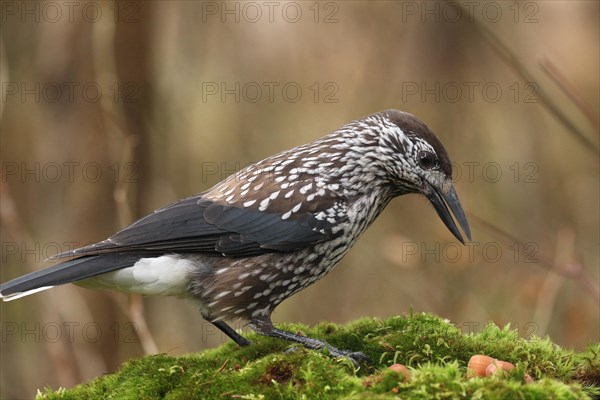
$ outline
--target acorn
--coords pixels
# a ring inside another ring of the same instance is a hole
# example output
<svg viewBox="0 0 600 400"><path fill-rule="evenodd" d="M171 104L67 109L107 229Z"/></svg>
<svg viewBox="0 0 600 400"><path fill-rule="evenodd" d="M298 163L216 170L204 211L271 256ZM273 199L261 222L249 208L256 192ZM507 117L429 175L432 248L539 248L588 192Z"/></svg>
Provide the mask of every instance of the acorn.
<svg viewBox="0 0 600 400"><path fill-rule="evenodd" d="M403 375L405 381L409 379L410 379L410 371L405 365L399 364L394 364L387 368L388 369L397 373L398 374Z"/></svg>

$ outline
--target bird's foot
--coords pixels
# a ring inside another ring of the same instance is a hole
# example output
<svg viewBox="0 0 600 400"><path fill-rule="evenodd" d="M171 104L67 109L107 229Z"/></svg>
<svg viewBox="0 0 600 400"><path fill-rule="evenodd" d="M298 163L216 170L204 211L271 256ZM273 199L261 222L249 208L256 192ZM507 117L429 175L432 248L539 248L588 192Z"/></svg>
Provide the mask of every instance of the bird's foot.
<svg viewBox="0 0 600 400"><path fill-rule="evenodd" d="M344 357L350 359L354 365L357 368L365 364L372 364L372 363L368 356L362 352L358 352L345 350L341 350L329 345L325 346L331 355L337 358Z"/></svg>
<svg viewBox="0 0 600 400"><path fill-rule="evenodd" d="M371 363L370 359L363 353L344 350L341 350L329 344L325 341L295 334L290 332L278 329L274 327L268 317L261 320L258 319L251 322L251 325L256 332L262 335L273 337L298 343L309 349L316 350L326 349L333 356L337 358L342 357L349 358L357 369L362 364L367 363ZM296 347L291 347L286 353L295 351Z"/></svg>

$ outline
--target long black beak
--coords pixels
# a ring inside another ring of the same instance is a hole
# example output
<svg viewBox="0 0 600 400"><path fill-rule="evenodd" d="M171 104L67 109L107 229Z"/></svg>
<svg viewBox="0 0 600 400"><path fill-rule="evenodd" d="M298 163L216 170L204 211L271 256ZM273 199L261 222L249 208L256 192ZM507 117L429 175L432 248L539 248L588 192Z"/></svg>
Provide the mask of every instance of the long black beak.
<svg viewBox="0 0 600 400"><path fill-rule="evenodd" d="M453 215L465 234L468 240L471 240L471 235L469 226L465 215L455 190L453 186L450 184L447 193L431 184L431 190L427 196L428 198L434 206L437 213L446 226L459 241L464 244L464 240L452 216Z"/></svg>

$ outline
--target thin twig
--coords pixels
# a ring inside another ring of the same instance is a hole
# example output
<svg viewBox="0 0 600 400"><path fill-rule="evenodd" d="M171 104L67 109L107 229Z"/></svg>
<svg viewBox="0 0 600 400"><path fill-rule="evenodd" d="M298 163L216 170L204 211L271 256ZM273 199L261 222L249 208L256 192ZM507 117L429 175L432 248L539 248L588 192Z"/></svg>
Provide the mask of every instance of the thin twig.
<svg viewBox="0 0 600 400"><path fill-rule="evenodd" d="M488 27L481 23L477 22L477 20L464 5L460 5L470 21L475 21L475 27L481 32L484 39L490 44L492 48L500 57L503 60L526 82L535 82L533 76L518 59L515 55ZM600 149L597 144L593 143L589 137L581 130L563 113L561 109L545 91L538 85L538 96L542 103L568 130L578 141L582 145L598 157L600 157Z"/></svg>
<svg viewBox="0 0 600 400"><path fill-rule="evenodd" d="M136 326L136 332L143 350L145 354L158 354L158 347L154 339L146 322L143 310L144 308L143 297L132 293L129 297L129 306L127 307L120 303L121 309ZM113 192L113 196L117 210L120 228L126 225L133 221L133 213L128 200L129 196L128 188L124 179L119 179ZM122 166L132 165L133 156L138 142L137 138L133 135L129 135L122 131L120 131L125 137L125 144L123 148L121 159ZM112 114L112 112L103 108L103 115ZM113 115L111 119L114 121L117 118Z"/></svg>
<svg viewBox="0 0 600 400"><path fill-rule="evenodd" d="M565 276L558 273L554 273L549 270L541 286L539 287L538 294L532 320L536 321L539 335L545 334L553 313L555 303L560 289L566 280ZM573 232L569 231L561 231L557 236L557 251L555 256L554 267L559 269L561 265L574 257L575 238Z"/></svg>
<svg viewBox="0 0 600 400"><path fill-rule="evenodd" d="M119 223L120 228L124 227L132 222L134 218L130 204L130 192L128 183L125 178L120 176L113 191L113 197L116 204ZM132 161L134 157L135 148L138 144L138 138L134 135L126 135L125 138L126 143L123 148L119 169L125 171L127 171L129 167L134 165Z"/></svg>
<svg viewBox="0 0 600 400"><path fill-rule="evenodd" d="M143 300L141 296L133 294L129 295L116 292L110 292L109 296L120 309L130 322L134 324L135 328L135 332L140 342L141 347L146 355L154 354L158 354L159 352L158 348L151 334L143 314Z"/></svg>
<svg viewBox="0 0 600 400"><path fill-rule="evenodd" d="M228 364L229 363L229 359L226 359L225 361L218 370L214 373L213 377L215 377L223 371Z"/></svg>
<svg viewBox="0 0 600 400"><path fill-rule="evenodd" d="M120 157L120 164L119 169L124 169L130 166L134 166L135 149L139 142L138 137L127 131L122 104L108 101L108 97L102 99L100 106L107 131L117 132L124 142L123 148ZM115 27L110 24L104 26L97 25L93 35L94 42L93 51L97 74L108 77L114 82L118 81L114 51L114 41ZM131 322L135 324L138 338L145 354L158 354L158 348L144 317L144 306L143 297L131 293L128 304L122 301L122 297L115 295L110 296ZM133 221L134 213L130 204L131 191L125 180L119 177L113 191L113 197L116 206L119 226L124 227ZM101 34L101 29L110 30L110 34Z"/></svg>
<svg viewBox="0 0 600 400"><path fill-rule="evenodd" d="M598 133L600 131L600 117L594 111L587 101L585 101L572 84L548 58L544 58L540 63L541 67L548 75L563 91L578 107L593 125Z"/></svg>
<svg viewBox="0 0 600 400"><path fill-rule="evenodd" d="M572 259L559 266L555 264L554 260L542 254L536 255L539 262L537 264L553 272L572 279L577 279L582 287L586 289L597 302L600 302L600 287L595 284L580 261ZM526 252L527 249L522 241L488 221L470 213L467 213L469 219L493 236L507 244L516 244L520 251Z"/></svg>
<svg viewBox="0 0 600 400"><path fill-rule="evenodd" d="M136 325L137 330L137 334L140 340L142 347L144 350L145 354L158 354L159 352L158 347L150 331L143 313L144 308L143 297L138 294L133 294L129 296L130 304L130 316L132 320Z"/></svg>

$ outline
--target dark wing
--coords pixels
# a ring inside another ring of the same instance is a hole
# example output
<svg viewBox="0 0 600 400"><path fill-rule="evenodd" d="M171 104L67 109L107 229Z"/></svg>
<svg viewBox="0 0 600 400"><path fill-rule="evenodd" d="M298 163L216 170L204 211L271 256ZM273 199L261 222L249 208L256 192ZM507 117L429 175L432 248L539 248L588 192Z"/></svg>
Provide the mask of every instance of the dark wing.
<svg viewBox="0 0 600 400"><path fill-rule="evenodd" d="M102 242L53 256L51 259L106 253L127 252L176 253L180 252L201 253L209 255L238 257L245 256L254 256L271 252L286 252L298 250L313 244L330 239L333 235L333 223L324 219L320 210L327 211L335 203L338 210L340 199L322 198L314 201L309 210L305 208L285 219L283 213L259 211L258 209L209 200L198 195L180 201L160 209L136 222Z"/></svg>

